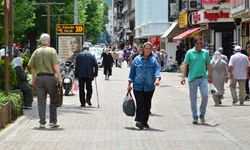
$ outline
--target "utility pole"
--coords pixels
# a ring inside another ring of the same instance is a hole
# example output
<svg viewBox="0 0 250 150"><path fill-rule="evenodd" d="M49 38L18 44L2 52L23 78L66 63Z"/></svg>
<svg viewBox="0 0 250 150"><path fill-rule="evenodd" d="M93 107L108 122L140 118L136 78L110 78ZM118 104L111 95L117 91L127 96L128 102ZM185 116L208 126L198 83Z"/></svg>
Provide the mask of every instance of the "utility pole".
<svg viewBox="0 0 250 150"><path fill-rule="evenodd" d="M9 89L9 66L9 56L11 59L12 52L13 34L13 12L12 14L13 6L13 1L11 0L5 0L4 7L4 16L5 36L5 62L4 85L5 83L4 90L6 95L8 95Z"/></svg>
<svg viewBox="0 0 250 150"><path fill-rule="evenodd" d="M47 32L50 36L50 18L51 14L50 16L51 9L51 5L63 5L66 3L34 3L34 5L47 5Z"/></svg>
<svg viewBox="0 0 250 150"><path fill-rule="evenodd" d="M78 24L78 0L74 0L74 24Z"/></svg>
<svg viewBox="0 0 250 150"><path fill-rule="evenodd" d="M60 24L61 17L64 16L74 16L74 14L54 14L49 16L57 16L58 18L58 24ZM46 16L47 17L49 15L43 15L41 16Z"/></svg>

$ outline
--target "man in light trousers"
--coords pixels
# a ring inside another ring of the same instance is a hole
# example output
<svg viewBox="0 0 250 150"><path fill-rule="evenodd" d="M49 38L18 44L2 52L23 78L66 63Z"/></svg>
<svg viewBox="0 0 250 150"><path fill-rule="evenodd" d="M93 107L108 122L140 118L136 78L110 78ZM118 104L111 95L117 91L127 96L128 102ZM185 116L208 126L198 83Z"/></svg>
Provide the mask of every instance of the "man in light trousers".
<svg viewBox="0 0 250 150"><path fill-rule="evenodd" d="M195 47L189 50L186 55L184 60L182 74L181 84L185 84L185 79L187 68L189 66L188 79L189 84L190 100L193 119L193 124L197 124L198 122L198 115L200 118L201 123L205 123L205 116L208 98L208 82L212 82L211 70L210 63L210 59L208 51L204 49L203 48L204 43L202 37L198 36L194 38L194 41ZM201 94L201 99L202 97L200 108L200 113L197 112L197 93L198 87L199 87ZM208 78L207 75L207 69L208 71Z"/></svg>

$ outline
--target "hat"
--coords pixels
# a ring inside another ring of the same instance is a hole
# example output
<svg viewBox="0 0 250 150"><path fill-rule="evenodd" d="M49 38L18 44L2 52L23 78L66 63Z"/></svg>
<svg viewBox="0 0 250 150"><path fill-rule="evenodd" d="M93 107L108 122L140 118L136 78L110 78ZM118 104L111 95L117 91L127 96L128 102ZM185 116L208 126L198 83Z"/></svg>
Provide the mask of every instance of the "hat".
<svg viewBox="0 0 250 150"><path fill-rule="evenodd" d="M234 51L241 51L243 49L238 45L237 44L234 48Z"/></svg>
<svg viewBox="0 0 250 150"><path fill-rule="evenodd" d="M46 33L43 33L40 37L40 41L49 41L50 39L50 35Z"/></svg>
<svg viewBox="0 0 250 150"><path fill-rule="evenodd" d="M224 48L220 47L216 50L220 52L224 50L222 49Z"/></svg>

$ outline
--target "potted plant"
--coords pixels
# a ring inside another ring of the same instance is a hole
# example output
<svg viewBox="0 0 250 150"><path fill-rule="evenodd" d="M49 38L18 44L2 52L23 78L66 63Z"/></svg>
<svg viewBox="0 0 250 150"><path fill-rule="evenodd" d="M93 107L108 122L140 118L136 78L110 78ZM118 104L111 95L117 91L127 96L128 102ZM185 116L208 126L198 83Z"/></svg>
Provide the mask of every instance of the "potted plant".
<svg viewBox="0 0 250 150"><path fill-rule="evenodd" d="M11 102L6 99L8 98L5 98L3 93L0 93L0 128L4 127L5 125L11 121Z"/></svg>

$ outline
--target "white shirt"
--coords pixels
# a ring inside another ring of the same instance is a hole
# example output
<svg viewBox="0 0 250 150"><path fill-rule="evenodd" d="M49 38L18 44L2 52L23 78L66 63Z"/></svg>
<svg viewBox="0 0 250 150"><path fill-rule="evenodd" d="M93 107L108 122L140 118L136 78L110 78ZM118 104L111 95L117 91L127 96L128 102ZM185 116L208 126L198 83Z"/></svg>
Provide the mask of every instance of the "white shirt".
<svg viewBox="0 0 250 150"><path fill-rule="evenodd" d="M123 58L123 56L124 52L120 50L118 53L118 58Z"/></svg>
<svg viewBox="0 0 250 150"><path fill-rule="evenodd" d="M232 68L232 74L234 79L240 79L238 80L243 79L247 79L248 75L248 69L247 69L250 65L248 59L249 58L245 55L239 52L237 52L233 55L232 55L229 61L229 66L232 66L233 70Z"/></svg>

